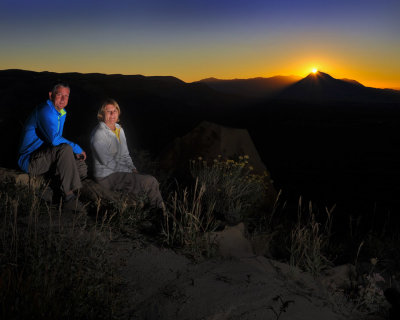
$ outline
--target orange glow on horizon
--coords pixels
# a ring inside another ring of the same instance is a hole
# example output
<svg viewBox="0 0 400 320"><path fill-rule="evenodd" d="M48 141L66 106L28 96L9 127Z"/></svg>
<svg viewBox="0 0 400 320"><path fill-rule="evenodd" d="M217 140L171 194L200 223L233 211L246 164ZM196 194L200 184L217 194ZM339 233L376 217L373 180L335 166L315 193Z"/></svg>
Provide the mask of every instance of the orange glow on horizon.
<svg viewBox="0 0 400 320"><path fill-rule="evenodd" d="M96 64L80 68L67 64L60 67L60 64L56 65L43 66L39 68L30 64L10 66L0 68L5 69L11 68L27 70L39 72L45 71L62 73L67 72L92 73L135 75L140 74L146 76L174 76L187 83L198 81L205 78L214 77L220 79L246 79L260 77L268 78L275 76L293 76L301 78L308 76L310 72L315 73L320 71L328 74L336 79L341 79L345 78L355 80L368 87L381 88L388 88L400 90L400 84L395 73L389 74L388 78L384 80L383 74L374 70L366 70L348 65L342 61L336 61L332 59L324 59L319 63L310 63L310 59L296 59L283 65L278 65L260 72L259 64L256 61L249 71L247 68L238 69L232 68L219 68L219 65L213 65L212 71L208 70L199 70L197 66L187 65L187 68L175 68L176 66L161 68L160 66L156 69L135 66L128 68L122 64L107 68L103 65L99 66Z"/></svg>

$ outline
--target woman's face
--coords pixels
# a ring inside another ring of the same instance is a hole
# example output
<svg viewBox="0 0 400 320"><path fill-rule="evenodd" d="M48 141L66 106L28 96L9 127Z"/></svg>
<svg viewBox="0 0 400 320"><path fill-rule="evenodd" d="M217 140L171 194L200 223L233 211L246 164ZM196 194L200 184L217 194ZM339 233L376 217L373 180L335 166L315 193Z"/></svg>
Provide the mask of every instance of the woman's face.
<svg viewBox="0 0 400 320"><path fill-rule="evenodd" d="M110 128L114 130L115 129L115 125L118 120L119 116L119 113L115 106L111 104L107 104L104 110L104 121L106 125Z"/></svg>

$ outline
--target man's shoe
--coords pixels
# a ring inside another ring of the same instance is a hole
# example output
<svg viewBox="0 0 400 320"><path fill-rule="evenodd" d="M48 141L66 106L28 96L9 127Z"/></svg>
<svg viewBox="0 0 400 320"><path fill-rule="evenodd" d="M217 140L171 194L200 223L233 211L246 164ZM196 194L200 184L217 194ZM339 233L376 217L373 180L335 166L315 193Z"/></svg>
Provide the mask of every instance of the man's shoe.
<svg viewBox="0 0 400 320"><path fill-rule="evenodd" d="M86 213L86 211L85 207L78 199L75 195L76 194L72 194L72 195L65 199L63 203L63 211L72 211L78 213Z"/></svg>

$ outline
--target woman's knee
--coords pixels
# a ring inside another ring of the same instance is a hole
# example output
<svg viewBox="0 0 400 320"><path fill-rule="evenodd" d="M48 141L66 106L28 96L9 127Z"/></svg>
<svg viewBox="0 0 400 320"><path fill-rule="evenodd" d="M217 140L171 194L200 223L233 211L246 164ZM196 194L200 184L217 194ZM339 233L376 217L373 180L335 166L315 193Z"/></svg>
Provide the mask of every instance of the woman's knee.
<svg viewBox="0 0 400 320"><path fill-rule="evenodd" d="M143 185L145 189L152 189L159 186L159 183L156 178L150 175L144 175L142 179L142 185Z"/></svg>

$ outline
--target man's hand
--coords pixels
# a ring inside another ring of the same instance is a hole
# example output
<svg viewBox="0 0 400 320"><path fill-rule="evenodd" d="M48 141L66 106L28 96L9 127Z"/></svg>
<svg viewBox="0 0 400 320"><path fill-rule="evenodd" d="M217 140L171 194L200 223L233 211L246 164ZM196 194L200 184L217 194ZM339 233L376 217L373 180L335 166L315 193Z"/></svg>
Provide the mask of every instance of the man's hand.
<svg viewBox="0 0 400 320"><path fill-rule="evenodd" d="M131 172L135 173L139 173L137 169L136 168L131 170L133 171Z"/></svg>
<svg viewBox="0 0 400 320"><path fill-rule="evenodd" d="M80 154L75 154L75 157L80 160L85 161L86 159L86 155L85 151L81 151L83 152Z"/></svg>

